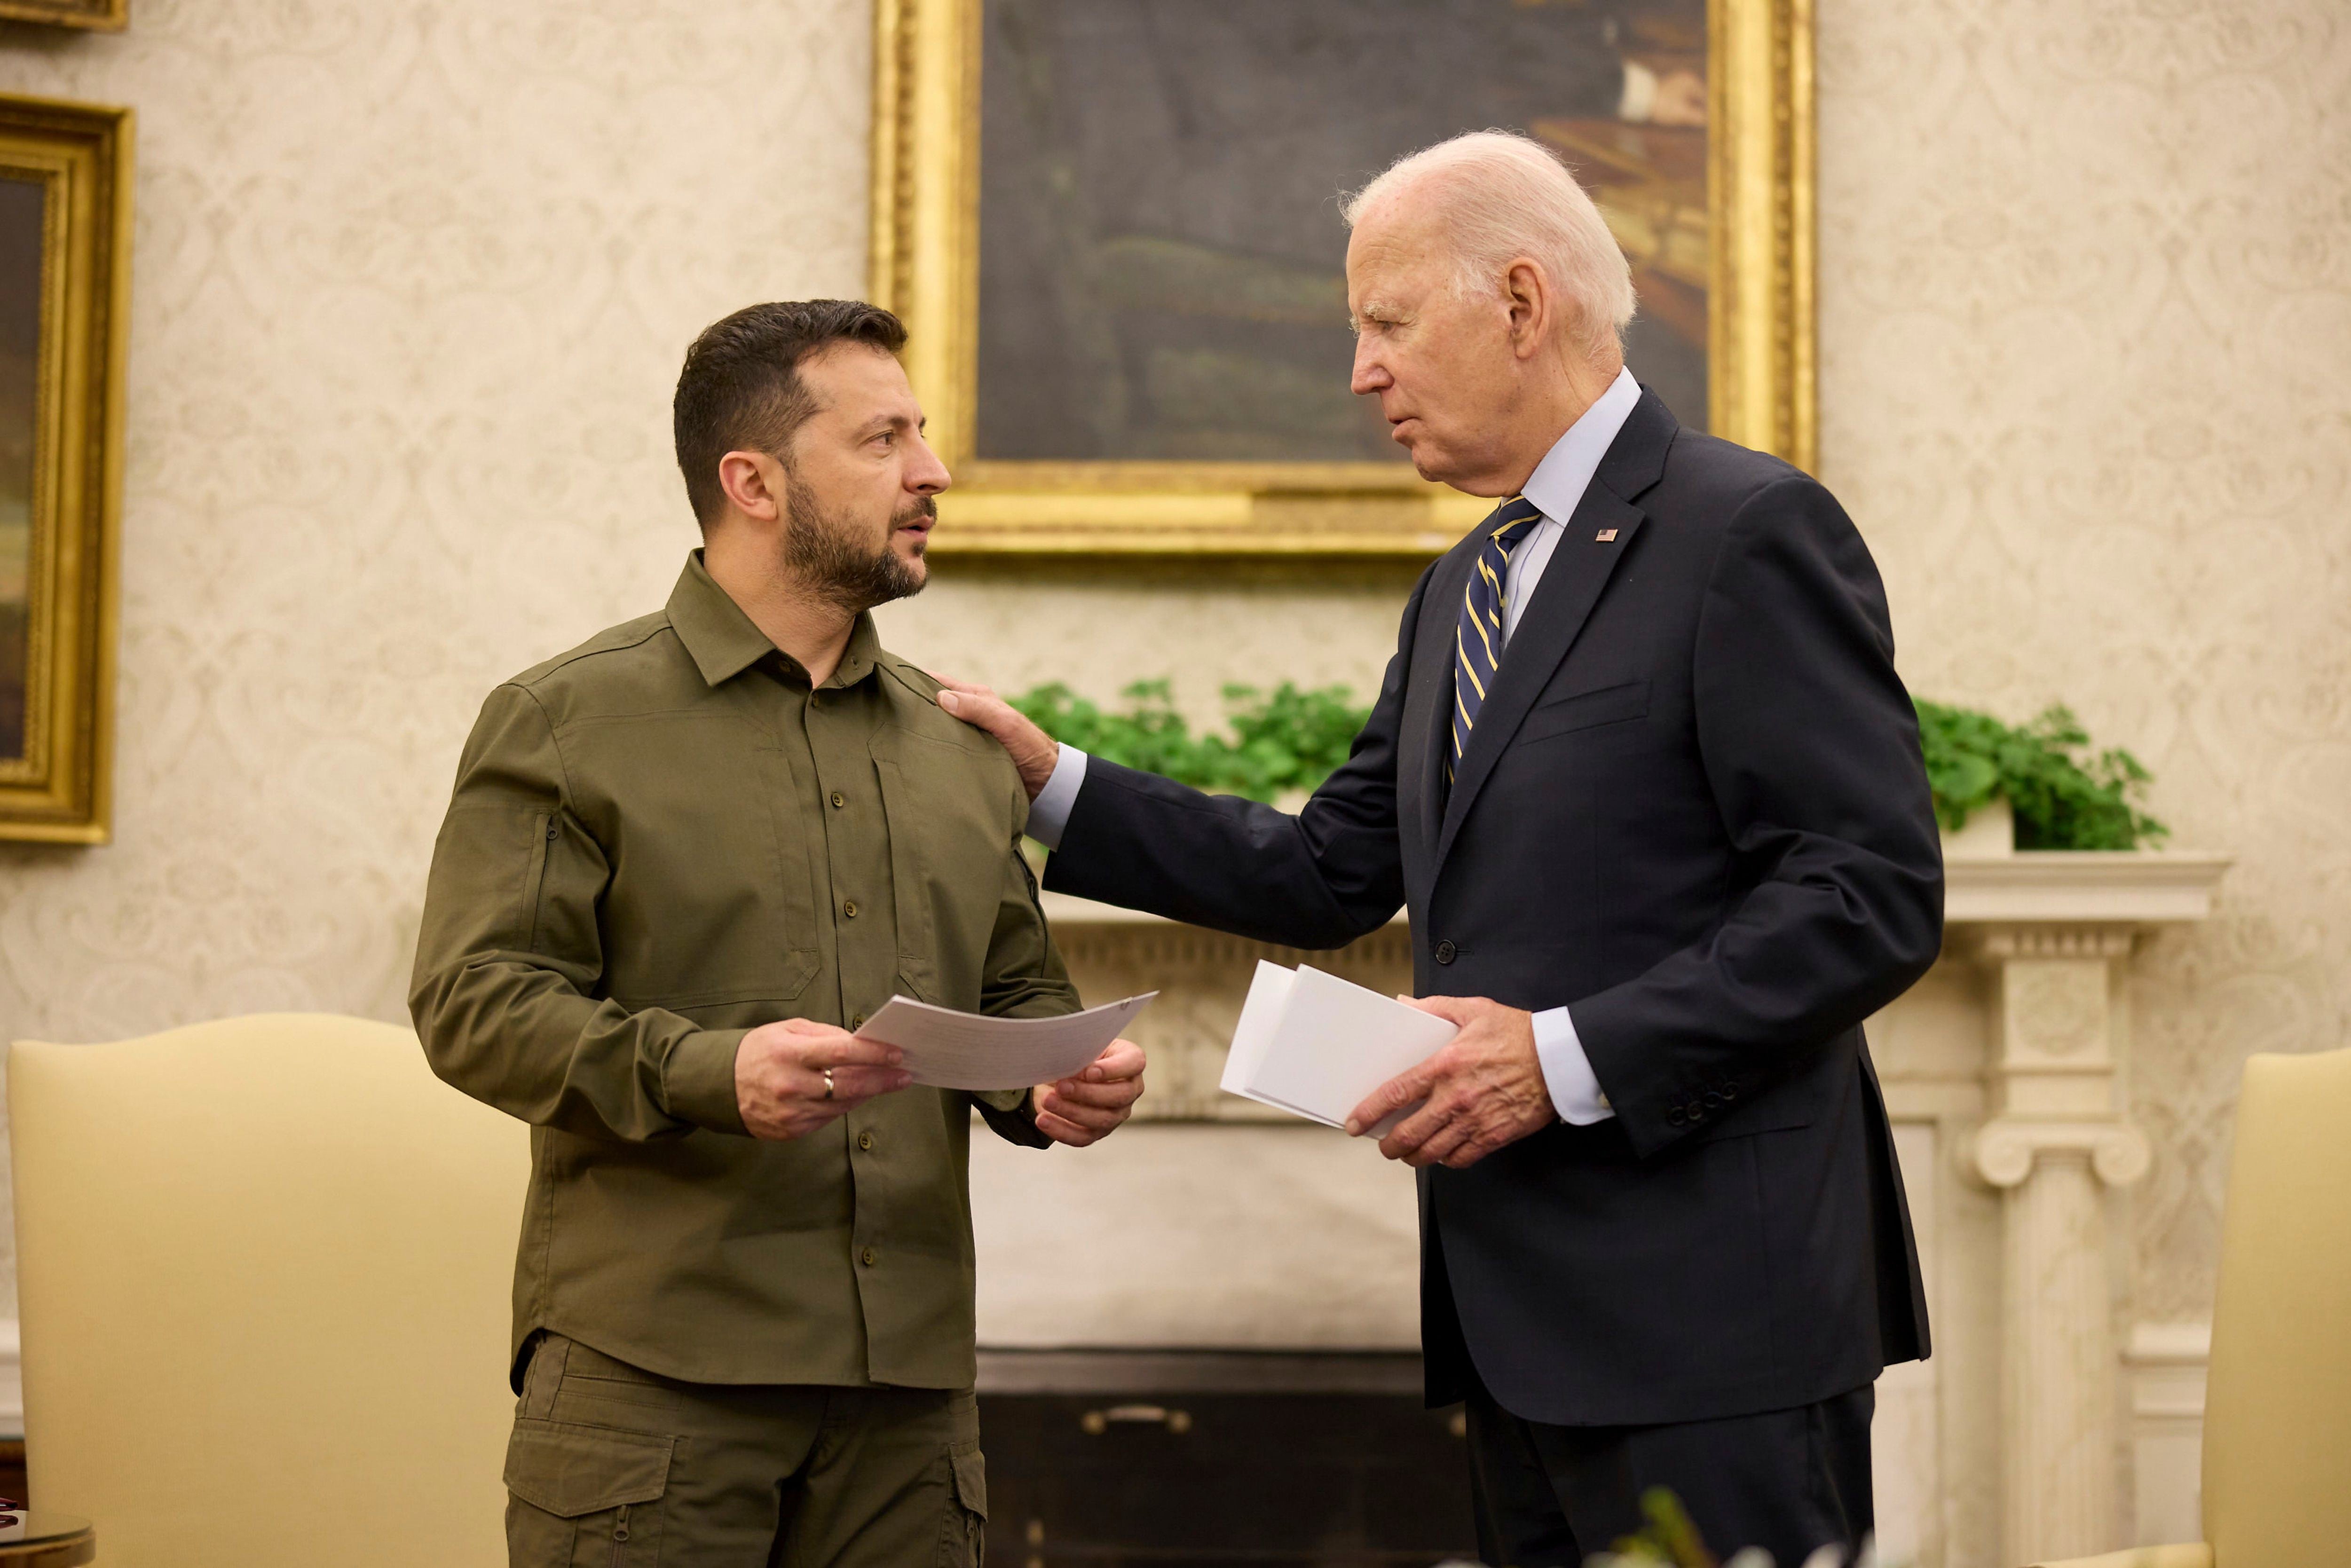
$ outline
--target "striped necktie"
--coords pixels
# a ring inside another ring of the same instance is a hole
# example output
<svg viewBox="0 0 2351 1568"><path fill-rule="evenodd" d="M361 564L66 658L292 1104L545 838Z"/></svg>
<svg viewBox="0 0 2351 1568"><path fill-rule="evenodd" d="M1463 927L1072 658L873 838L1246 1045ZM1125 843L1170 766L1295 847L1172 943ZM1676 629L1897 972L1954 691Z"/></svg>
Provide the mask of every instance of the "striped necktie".
<svg viewBox="0 0 2351 1568"><path fill-rule="evenodd" d="M1452 746L1446 774L1448 786L1496 675L1504 645L1507 571L1511 554L1541 519L1541 508L1522 497L1512 497L1497 508L1481 526L1487 533L1469 578L1457 626L1456 709L1452 723Z"/></svg>

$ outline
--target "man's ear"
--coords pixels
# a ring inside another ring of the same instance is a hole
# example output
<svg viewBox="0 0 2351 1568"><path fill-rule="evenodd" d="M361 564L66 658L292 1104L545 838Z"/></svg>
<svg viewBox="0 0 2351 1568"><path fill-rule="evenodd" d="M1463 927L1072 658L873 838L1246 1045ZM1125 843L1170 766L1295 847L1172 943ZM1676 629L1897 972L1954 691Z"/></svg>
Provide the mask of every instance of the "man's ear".
<svg viewBox="0 0 2351 1568"><path fill-rule="evenodd" d="M1559 306L1542 272L1533 262L1522 258L1512 262L1502 278L1502 294L1509 319L1509 329L1514 355L1521 360L1532 358L1543 350L1552 335L1553 315Z"/></svg>
<svg viewBox="0 0 2351 1568"><path fill-rule="evenodd" d="M781 464L772 455L759 452L739 450L727 452L719 461L719 480L723 493L733 507L757 521L774 522L782 517L786 503L786 481Z"/></svg>

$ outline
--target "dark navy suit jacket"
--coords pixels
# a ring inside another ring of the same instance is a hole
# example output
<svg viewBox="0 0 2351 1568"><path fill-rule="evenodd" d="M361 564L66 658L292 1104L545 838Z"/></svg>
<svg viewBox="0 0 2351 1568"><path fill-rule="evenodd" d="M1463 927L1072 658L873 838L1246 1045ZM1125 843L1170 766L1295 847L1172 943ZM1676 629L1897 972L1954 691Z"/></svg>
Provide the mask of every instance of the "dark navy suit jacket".
<svg viewBox="0 0 2351 1568"><path fill-rule="evenodd" d="M1456 620L1480 535L1474 532L1424 574L1405 609L1398 650L1351 758L1295 816L1092 759L1045 884L1273 943L1316 949L1344 944L1409 907L1418 993L1488 997L1531 1011L1565 1005L1615 1117L1589 1126L1552 1125L1470 1166L1422 1172L1424 1338L1431 1403L1462 1398L1473 1372L1505 1407L1532 1421L1643 1426L1793 1406L1844 1392L1929 1349L1924 1296L1887 1119L1860 1025L1929 967L1941 942L1943 868L1912 706L1898 677L1882 583L1858 532L1823 486L1778 460L1687 430L1646 392L1599 466L1520 621L1449 790L1445 784Z"/></svg>

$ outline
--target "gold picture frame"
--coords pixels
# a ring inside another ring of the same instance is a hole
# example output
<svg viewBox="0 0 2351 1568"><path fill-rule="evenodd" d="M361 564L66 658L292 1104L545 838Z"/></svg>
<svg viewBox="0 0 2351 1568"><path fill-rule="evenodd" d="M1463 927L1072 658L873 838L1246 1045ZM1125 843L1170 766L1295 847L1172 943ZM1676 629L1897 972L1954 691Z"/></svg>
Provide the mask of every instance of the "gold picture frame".
<svg viewBox="0 0 2351 1568"><path fill-rule="evenodd" d="M930 420L931 443L956 475L937 554L1426 557L1447 548L1493 505L1418 479L1407 465L1367 462L1019 461L977 458L981 56L983 0L876 0L869 298L900 314L911 332L904 361ZM1813 0L1705 0L1705 296L1702 308L1708 428L1730 439L1812 467L1815 444Z"/></svg>
<svg viewBox="0 0 2351 1568"><path fill-rule="evenodd" d="M131 222L131 110L0 95L0 315L11 300L20 308L0 324L0 839L97 844L110 838L113 665Z"/></svg>
<svg viewBox="0 0 2351 1568"><path fill-rule="evenodd" d="M120 31L127 26L129 0L0 0L0 20L16 20L105 31Z"/></svg>

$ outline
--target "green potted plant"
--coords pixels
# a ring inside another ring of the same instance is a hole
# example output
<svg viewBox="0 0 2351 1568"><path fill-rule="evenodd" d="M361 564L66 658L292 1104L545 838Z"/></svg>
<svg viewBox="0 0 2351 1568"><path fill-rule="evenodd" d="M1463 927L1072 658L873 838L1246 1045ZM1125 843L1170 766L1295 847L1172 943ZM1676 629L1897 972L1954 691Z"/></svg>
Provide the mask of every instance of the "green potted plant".
<svg viewBox="0 0 2351 1568"><path fill-rule="evenodd" d="M1110 713L1056 682L1010 699L1013 706L1055 738L1115 763L1158 774L1210 792L1233 794L1294 808L1345 759L1353 738L1369 717L1369 708L1356 706L1345 685L1306 690L1286 681L1269 694L1243 685L1227 685L1222 692L1229 734L1195 735L1173 701L1171 681L1165 678L1134 683L1122 690L1125 709Z"/></svg>
<svg viewBox="0 0 2351 1568"><path fill-rule="evenodd" d="M2023 727L2012 727L1981 712L1917 699L1922 745L1938 821L1946 832L1946 858L1978 859L2033 851L2128 851L2164 840L2168 829L2138 808L2151 775L2129 752L2113 747L2091 753L2089 737L2067 707L2053 705Z"/></svg>
<svg viewBox="0 0 2351 1568"><path fill-rule="evenodd" d="M2127 851L2162 841L2168 830L2138 808L2151 775L2127 750L2091 750L2089 737L2068 708L2054 705L2023 726L2013 727L1980 711L1917 700L1922 747L1948 858L1975 859L2047 850ZM1341 764L1369 713L1344 685L1305 690L1288 681L1268 693L1246 685L1228 685L1223 693L1229 734L1195 734L1174 703L1171 681L1164 678L1128 685L1123 709L1109 711L1056 682L1013 697L1011 704L1056 738L1108 759L1204 789L1294 807Z"/></svg>

